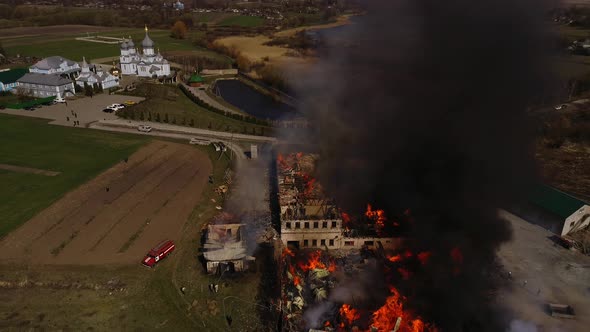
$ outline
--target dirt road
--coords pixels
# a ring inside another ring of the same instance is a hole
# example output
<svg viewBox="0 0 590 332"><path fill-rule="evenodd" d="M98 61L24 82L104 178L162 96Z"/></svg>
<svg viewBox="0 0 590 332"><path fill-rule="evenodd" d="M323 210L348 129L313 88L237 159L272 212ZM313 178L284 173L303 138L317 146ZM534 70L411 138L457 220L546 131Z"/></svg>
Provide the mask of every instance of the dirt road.
<svg viewBox="0 0 590 332"><path fill-rule="evenodd" d="M0 242L0 248L3 253L0 262L26 262L40 264L77 264L138 263L149 249L164 239L179 240L182 227L199 201L212 167L207 155L193 147L175 143L155 141L131 156L127 163L122 162L103 173L91 181L74 190L30 220Z"/></svg>

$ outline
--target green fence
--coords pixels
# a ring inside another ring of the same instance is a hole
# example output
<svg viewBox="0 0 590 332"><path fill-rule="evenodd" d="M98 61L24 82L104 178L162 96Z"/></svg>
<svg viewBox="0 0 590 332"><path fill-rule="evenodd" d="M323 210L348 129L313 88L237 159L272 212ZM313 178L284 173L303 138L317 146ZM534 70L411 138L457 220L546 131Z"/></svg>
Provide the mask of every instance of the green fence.
<svg viewBox="0 0 590 332"><path fill-rule="evenodd" d="M52 97L41 98L28 101L22 103L10 104L6 104L5 107L13 109L23 109L29 107L43 104L51 102L57 97L54 96L50 96Z"/></svg>

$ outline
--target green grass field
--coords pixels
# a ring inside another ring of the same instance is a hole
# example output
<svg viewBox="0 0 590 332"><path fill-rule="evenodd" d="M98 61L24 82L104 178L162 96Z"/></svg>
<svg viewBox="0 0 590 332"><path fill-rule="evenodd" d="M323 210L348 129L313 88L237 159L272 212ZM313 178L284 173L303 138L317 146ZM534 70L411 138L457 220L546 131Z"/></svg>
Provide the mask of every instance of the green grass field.
<svg viewBox="0 0 590 332"><path fill-rule="evenodd" d="M264 131L264 135L271 135L272 128L253 124L233 119L207 110L194 103L187 97L183 93L177 86L165 85L144 84L139 86L132 94L148 98L147 102L143 102L127 109L134 112L134 119L139 119L139 112L144 114L144 120L148 120L150 113L152 121L156 121L156 114L159 114L161 122L163 122L167 113L169 123L173 124L189 126L192 120L195 128L199 128L248 134L252 134L256 133L260 134Z"/></svg>
<svg viewBox="0 0 590 332"><path fill-rule="evenodd" d="M234 16L225 19L220 22L219 21L219 25L224 26L231 26L252 27L257 27L263 25L265 21L262 17L248 16Z"/></svg>
<svg viewBox="0 0 590 332"><path fill-rule="evenodd" d="M40 36L5 38L1 42L9 55L15 55L43 57L58 55L68 58L75 61L81 61L83 56L89 59L93 59L117 56L120 55L119 44L106 44L75 40L76 37L82 37L86 35L82 34L73 34L67 36L61 35ZM200 31L190 31L185 39L180 40L170 37L170 31L166 30L150 30L149 34L156 44L156 48L162 52L177 51L195 51L199 55L214 58L226 58L212 51L194 46L192 42L195 39L204 37L204 33ZM141 49L141 42L146 34L142 29L123 29L101 32L98 35L105 36L124 38L131 36L134 41L137 48Z"/></svg>
<svg viewBox="0 0 590 332"><path fill-rule="evenodd" d="M84 129L48 125L46 120L12 116L1 114L0 119L0 140L5 143L0 146L0 163L62 172L55 177L23 173L0 171L0 182L4 188L0 192L0 238L26 221L58 199L70 190L87 181L99 173L132 153L148 140L140 136L116 134Z"/></svg>

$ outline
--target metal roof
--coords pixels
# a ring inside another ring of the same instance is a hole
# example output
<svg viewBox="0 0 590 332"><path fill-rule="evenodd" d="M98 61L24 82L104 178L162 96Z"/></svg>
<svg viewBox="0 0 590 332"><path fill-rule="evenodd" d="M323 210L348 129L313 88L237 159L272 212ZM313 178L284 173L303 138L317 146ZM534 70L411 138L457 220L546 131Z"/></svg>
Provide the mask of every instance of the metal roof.
<svg viewBox="0 0 590 332"><path fill-rule="evenodd" d="M56 69L60 67L61 63L66 62L67 66L72 66L76 64L74 61L64 58L60 56L51 56L53 57L48 57L41 60L36 63L31 67L36 68L43 70Z"/></svg>
<svg viewBox="0 0 590 332"><path fill-rule="evenodd" d="M587 203L570 195L558 190L558 189L543 184L535 185L531 191L529 199L532 203L553 213L565 219L572 215L575 212L585 205L587 205Z"/></svg>
<svg viewBox="0 0 590 332"><path fill-rule="evenodd" d="M0 72L0 82L4 84L8 84L16 82L17 80L27 73L28 73L28 69L24 68L16 68L18 69L13 69L6 71L4 71Z"/></svg>
<svg viewBox="0 0 590 332"><path fill-rule="evenodd" d="M203 83L204 81L203 77L197 74L194 74L190 77L189 82L190 83Z"/></svg>
<svg viewBox="0 0 590 332"><path fill-rule="evenodd" d="M72 80L60 77L59 75L53 75L33 73L27 73L17 80L17 82L22 83L42 84L43 85L58 86L65 85L73 82Z"/></svg>

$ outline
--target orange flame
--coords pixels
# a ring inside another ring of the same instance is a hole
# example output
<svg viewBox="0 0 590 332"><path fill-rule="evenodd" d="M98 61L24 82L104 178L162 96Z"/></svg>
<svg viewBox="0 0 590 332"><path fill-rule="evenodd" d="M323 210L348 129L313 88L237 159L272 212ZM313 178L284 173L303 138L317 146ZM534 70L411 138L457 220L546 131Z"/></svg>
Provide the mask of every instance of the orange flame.
<svg viewBox="0 0 590 332"><path fill-rule="evenodd" d="M401 318L401 323L397 332L427 332L425 331L435 332L439 331L434 327L425 323L418 317L413 317L410 312L404 311L403 304L404 299L394 287L390 287L391 295L387 298L386 303L372 314L372 318L371 325L379 331L390 331L394 330L398 318Z"/></svg>
<svg viewBox="0 0 590 332"><path fill-rule="evenodd" d="M284 258L288 256L293 257L296 255L288 248L285 248L282 253L282 258Z"/></svg>
<svg viewBox="0 0 590 332"><path fill-rule="evenodd" d="M358 311L347 304L343 304L339 311L340 313L341 318L346 321L348 325L352 324L354 321L360 319L360 314Z"/></svg>
<svg viewBox="0 0 590 332"><path fill-rule="evenodd" d="M399 253L398 255L392 256L387 256L388 260L392 262L398 262L402 260L402 257Z"/></svg>
<svg viewBox="0 0 590 332"><path fill-rule="evenodd" d="M336 269L336 265L332 259L329 263L328 268L327 268L329 272L334 272Z"/></svg>
<svg viewBox="0 0 590 332"><path fill-rule="evenodd" d="M385 222L387 219L383 210L373 210L371 205L367 203L367 209L365 213L365 216L375 222L376 229L378 233L385 227Z"/></svg>
<svg viewBox="0 0 590 332"><path fill-rule="evenodd" d="M299 276L296 273L294 266L290 265L288 267L289 271L293 278L293 283L295 286L300 285L301 281Z"/></svg>
<svg viewBox="0 0 590 332"><path fill-rule="evenodd" d="M321 256L321 252L322 251L319 250L311 252L309 258L307 262L300 262L298 263L298 267L302 270L306 272L315 269L326 269L326 267L324 263L320 260Z"/></svg>

